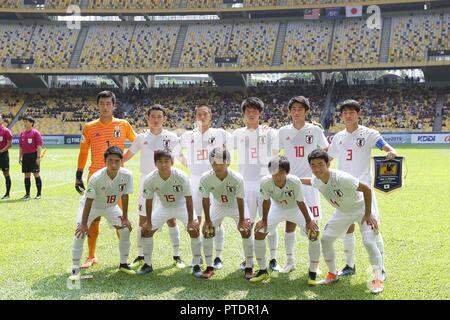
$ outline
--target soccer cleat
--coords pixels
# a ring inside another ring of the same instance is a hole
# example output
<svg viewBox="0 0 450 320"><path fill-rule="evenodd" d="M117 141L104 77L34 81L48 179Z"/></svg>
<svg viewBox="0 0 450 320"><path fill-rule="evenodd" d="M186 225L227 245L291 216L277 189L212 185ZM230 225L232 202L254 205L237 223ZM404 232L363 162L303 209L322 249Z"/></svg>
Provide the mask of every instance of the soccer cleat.
<svg viewBox="0 0 450 320"><path fill-rule="evenodd" d="M5 194L1 199L2 200L6 200L10 198L10 195L9 194Z"/></svg>
<svg viewBox="0 0 450 320"><path fill-rule="evenodd" d="M173 261L174 266L175 266L180 269L181 269L185 268L185 264L180 257L181 256L173 256L174 263Z"/></svg>
<svg viewBox="0 0 450 320"><path fill-rule="evenodd" d="M279 272L281 269L277 263L276 259L271 259L273 260L270 260L269 264L269 268L270 270L275 272Z"/></svg>
<svg viewBox="0 0 450 320"><path fill-rule="evenodd" d="M35 196L37 197L33 198L38 200L41 199L41 195L39 194Z"/></svg>
<svg viewBox="0 0 450 320"><path fill-rule="evenodd" d="M136 270L143 266L145 263L145 261L143 256L138 256L133 262L130 266L132 269Z"/></svg>
<svg viewBox="0 0 450 320"><path fill-rule="evenodd" d="M287 262L285 266L279 271L282 273L289 273L295 270L295 265L293 261L288 261L290 262Z"/></svg>
<svg viewBox="0 0 450 320"><path fill-rule="evenodd" d="M382 270L382 275L381 276L382 278L381 279L383 282L386 281L387 277L386 271L384 270Z"/></svg>
<svg viewBox="0 0 450 320"><path fill-rule="evenodd" d="M72 281L80 281L81 279L81 273L79 268L75 269L72 269L72 272L70 276L69 275L69 280Z"/></svg>
<svg viewBox="0 0 450 320"><path fill-rule="evenodd" d="M329 271L326 277L326 278L318 282L319 284L324 285L328 285L338 281L339 280L339 276L330 272Z"/></svg>
<svg viewBox="0 0 450 320"><path fill-rule="evenodd" d="M95 265L96 263L97 265L97 261L95 257L88 257L84 263L85 264L82 264L81 268L89 268Z"/></svg>
<svg viewBox="0 0 450 320"><path fill-rule="evenodd" d="M356 266L353 267L353 268L347 265L338 273L338 275L343 277L353 275L356 273Z"/></svg>
<svg viewBox="0 0 450 320"><path fill-rule="evenodd" d="M240 270L243 271L244 271L246 267L246 263L244 260L240 265Z"/></svg>
<svg viewBox="0 0 450 320"><path fill-rule="evenodd" d="M223 268L223 264L222 260L218 257L217 256L214 260L213 265L214 269L218 270Z"/></svg>
<svg viewBox="0 0 450 320"><path fill-rule="evenodd" d="M153 268L150 264L150 266L145 263L144 264L141 268L137 273L137 275L143 275L153 272Z"/></svg>
<svg viewBox="0 0 450 320"><path fill-rule="evenodd" d="M25 195L20 199L23 200L30 200L30 196L31 195L27 194Z"/></svg>
<svg viewBox="0 0 450 320"><path fill-rule="evenodd" d="M318 283L316 279L317 275L317 273L315 272L309 271L308 278L308 282L306 283L310 286L316 286Z"/></svg>
<svg viewBox="0 0 450 320"><path fill-rule="evenodd" d="M193 266L193 270L192 272L193 276L197 278L200 278L204 275L203 274L199 265L195 265Z"/></svg>
<svg viewBox="0 0 450 320"><path fill-rule="evenodd" d="M249 267L250 268L245 268L244 273L244 278L247 280L249 280L253 278L253 269Z"/></svg>
<svg viewBox="0 0 450 320"><path fill-rule="evenodd" d="M214 267L208 266L204 272L203 271L202 277L206 279L207 279L211 278L214 274Z"/></svg>
<svg viewBox="0 0 450 320"><path fill-rule="evenodd" d="M250 279L249 280L250 282L255 283L261 282L269 279L270 277L269 272L268 274L267 270L259 270L256 275L255 275Z"/></svg>
<svg viewBox="0 0 450 320"><path fill-rule="evenodd" d="M135 275L136 273L136 271L132 269L129 265L130 264L120 264L119 267L119 271L122 272L123 272L129 275Z"/></svg>
<svg viewBox="0 0 450 320"><path fill-rule="evenodd" d="M384 284L382 280L373 280L371 283L371 290L370 288L371 293L376 294L383 292L384 288Z"/></svg>

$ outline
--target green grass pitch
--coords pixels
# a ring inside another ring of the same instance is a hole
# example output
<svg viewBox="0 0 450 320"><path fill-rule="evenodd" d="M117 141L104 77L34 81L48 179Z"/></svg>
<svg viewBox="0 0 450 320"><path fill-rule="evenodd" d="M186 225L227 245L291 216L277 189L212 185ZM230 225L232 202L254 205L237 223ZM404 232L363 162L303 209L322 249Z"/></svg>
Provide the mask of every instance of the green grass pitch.
<svg viewBox="0 0 450 320"><path fill-rule="evenodd" d="M242 272L237 270L242 258L242 248L239 234L232 219L225 220L225 247L223 257L225 267L210 280L196 279L190 274L190 269L179 270L172 266L171 247L166 225L155 237L154 264L155 271L146 277L130 276L116 272L118 261L118 246L115 234L103 219L98 245L97 255L99 264L87 272L95 277L91 280L82 280L80 290L68 290L66 282L71 266L71 245L79 199L73 186L78 148L50 148L42 162L43 196L42 200L19 201L24 194L23 177L19 169L17 147L10 151L13 183L11 200L0 202L0 299L450 299L450 276L448 271L450 234L450 203L449 174L450 149L443 146L435 147L398 146L399 153L407 157L408 173L403 190L387 195L377 194L382 223L381 230L385 240L387 279L384 293L375 296L368 293L367 286L369 262L358 231L356 246L357 274L332 286L308 287L306 275L308 264L306 240L297 233L296 257L297 269L291 274L274 276L268 283L253 284L244 280ZM188 236L182 227L181 240L182 256L188 264L191 258ZM284 265L284 227L280 225L279 260ZM135 173L136 193L138 184L138 155L126 165ZM344 266L342 242L338 241L336 248L339 268ZM137 217L135 212L137 197L135 193L131 198L130 217L135 224ZM332 208L322 200L325 216L321 223L321 228L332 213ZM135 230L132 235L131 260L136 256ZM0 193L4 193L4 180L0 175ZM321 268L324 275L327 269L321 257ZM33 178L31 192L35 192ZM85 243L84 257L88 251Z"/></svg>

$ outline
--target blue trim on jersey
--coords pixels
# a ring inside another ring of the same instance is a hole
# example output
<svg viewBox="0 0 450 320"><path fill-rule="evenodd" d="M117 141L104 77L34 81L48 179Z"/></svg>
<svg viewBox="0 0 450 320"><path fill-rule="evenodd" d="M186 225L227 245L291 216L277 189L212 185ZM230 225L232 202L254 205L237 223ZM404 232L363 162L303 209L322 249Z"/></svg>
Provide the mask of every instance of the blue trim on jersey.
<svg viewBox="0 0 450 320"><path fill-rule="evenodd" d="M387 142L383 139L382 138L380 139L376 142L376 147L380 149L381 151L382 149L386 144L387 146Z"/></svg>

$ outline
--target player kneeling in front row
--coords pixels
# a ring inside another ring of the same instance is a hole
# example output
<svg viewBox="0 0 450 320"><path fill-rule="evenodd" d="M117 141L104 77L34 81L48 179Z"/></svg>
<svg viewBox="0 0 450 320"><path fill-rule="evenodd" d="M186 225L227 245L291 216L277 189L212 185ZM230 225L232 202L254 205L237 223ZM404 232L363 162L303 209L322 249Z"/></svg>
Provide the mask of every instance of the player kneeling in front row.
<svg viewBox="0 0 450 320"><path fill-rule="evenodd" d="M374 279L371 283L371 293L379 293L383 291L382 270L382 260L381 255L376 243L378 231L378 225L376 217L371 213L372 191L368 186L360 182L351 175L342 171L338 170L329 169L330 163L328 154L325 151L317 149L310 153L308 157L308 161L315 176L311 179L301 179L304 184L309 185L319 190L331 205L336 208L331 218L325 226L321 241L324 259L328 266L329 271L325 279L321 281L321 284L328 284L338 281L338 276L335 261L335 253L333 245L337 238L345 234L349 226L355 223L359 223L364 245L369 255L370 262L372 266L374 275Z"/></svg>
<svg viewBox="0 0 450 320"><path fill-rule="evenodd" d="M194 264L193 271L194 276L198 277L202 276L200 265L201 251L201 241L198 222L193 213L193 205L189 179L183 172L172 167L174 162L172 154L169 150L157 150L154 154L154 161L157 168L146 176L143 189L145 201L147 219L142 227L143 245L143 251L145 263L137 274L143 275L152 272L153 235L159 229L170 219L176 218L181 221L186 227L191 239L191 247L193 255ZM159 200L159 204L153 211L153 199L155 193Z"/></svg>
<svg viewBox="0 0 450 320"><path fill-rule="evenodd" d="M209 154L209 160L213 169L203 174L200 180L200 185L199 189L203 198L202 202L205 215L205 221L203 225L203 235L204 233L203 246L207 267L203 274L203 278L210 278L214 273L213 261L212 257L213 251L213 239L215 235L215 228L221 226L224 218L229 217L235 220L238 229L241 234L246 263L246 267L244 273L245 278L249 280L252 276L253 256L253 242L251 228L251 224L248 211L245 207L244 200L244 181L241 175L228 168L230 164L231 158L229 151L219 147L215 147ZM211 206L209 195L213 194L213 199L212 206Z"/></svg>
<svg viewBox="0 0 450 320"><path fill-rule="evenodd" d="M301 189L301 183L298 177L289 174L290 170L290 163L286 157L282 156L273 159L269 162L268 166L271 176L267 176L262 179L260 187L260 192L263 199L263 215L262 220L257 223L255 229L255 241L254 245L256 258L260 268L256 275L249 281L254 282L259 282L270 278L266 268L265 252L266 254L266 245L264 240L268 233L275 230L280 222L288 221L294 223L300 227L302 233L309 238L309 252L310 262L308 280L308 285L316 285L316 279L320 256L320 243L318 240L319 228L314 220L311 219L312 215L309 209L305 204ZM292 252L286 252L287 256L293 257Z"/></svg>
<svg viewBox="0 0 450 320"><path fill-rule="evenodd" d="M80 260L82 256L84 240L90 226L94 220L100 217L105 217L111 226L116 228L120 237L119 241L120 263L119 270L128 274L136 274L128 265L128 258L130 247L130 233L132 229L130 221L128 219L128 210L129 194L133 194L133 177L130 171L122 167L123 153L119 147L113 146L108 148L104 154L106 168L101 169L92 176L89 182L85 197L84 206L80 207L76 230L72 248L73 262L72 274L70 280L75 281L81 279L80 270ZM120 197L122 200L122 211L118 205Z"/></svg>

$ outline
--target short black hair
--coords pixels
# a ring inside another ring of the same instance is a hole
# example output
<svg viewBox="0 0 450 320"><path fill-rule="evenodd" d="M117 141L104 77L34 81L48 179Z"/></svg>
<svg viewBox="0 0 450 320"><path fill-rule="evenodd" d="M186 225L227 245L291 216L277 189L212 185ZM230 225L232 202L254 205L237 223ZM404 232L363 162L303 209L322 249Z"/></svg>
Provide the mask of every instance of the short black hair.
<svg viewBox="0 0 450 320"><path fill-rule="evenodd" d="M35 123L35 122L34 118L32 116L26 115L24 116L23 117L22 115L21 120L24 120L32 123L33 127Z"/></svg>
<svg viewBox="0 0 450 320"><path fill-rule="evenodd" d="M123 152L121 148L116 146L112 146L108 148L107 149L104 154L104 159L106 160L108 156L112 155L116 155L119 156L120 159L123 160Z"/></svg>
<svg viewBox="0 0 450 320"><path fill-rule="evenodd" d="M328 165L329 161L329 156L327 152L322 149L314 149L308 156L308 163L311 164L311 161L315 159L323 159Z"/></svg>
<svg viewBox="0 0 450 320"><path fill-rule="evenodd" d="M264 108L264 104L262 100L256 97L247 97L241 104L241 108L243 113L245 113L245 110L248 108L255 108L259 110L259 112L263 112Z"/></svg>
<svg viewBox="0 0 450 320"><path fill-rule="evenodd" d="M278 156L273 158L272 158L268 164L268 168L270 173L272 174L276 174L280 169L285 171L288 175L290 171L290 163L286 156Z"/></svg>
<svg viewBox="0 0 450 320"><path fill-rule="evenodd" d="M112 98L113 105L117 104L116 103L116 98L115 94L111 91L105 90L107 91L102 91L99 93L97 95L96 99L97 105L99 104L99 100L102 98Z"/></svg>
<svg viewBox="0 0 450 320"><path fill-rule="evenodd" d="M159 104L155 104L151 106L147 111L147 116L149 116L152 110L153 111L161 111L163 114L163 116L166 116L166 114L165 110L163 106Z"/></svg>
<svg viewBox="0 0 450 320"><path fill-rule="evenodd" d="M194 114L196 114L199 108L204 107L208 108L209 111L212 116L212 111L210 106L206 103L201 103L197 105L194 110Z"/></svg>
<svg viewBox="0 0 450 320"><path fill-rule="evenodd" d="M209 161L212 165L215 162L221 164L229 164L231 161L231 157L230 152L226 149L219 147L215 147L209 154Z"/></svg>
<svg viewBox="0 0 450 320"><path fill-rule="evenodd" d="M154 152L154 161L155 163L162 158L167 157L171 159L173 163L174 159L170 150L166 149L159 149Z"/></svg>
<svg viewBox="0 0 450 320"><path fill-rule="evenodd" d="M356 112L360 112L361 108L361 107L360 103L355 100L351 99L349 99L342 102L341 101L339 108L341 114L345 108L352 109L356 111Z"/></svg>
<svg viewBox="0 0 450 320"><path fill-rule="evenodd" d="M291 110L294 103L299 103L303 105L307 111L310 110L310 106L309 99L308 99L303 96L295 96L289 100L288 105L289 110Z"/></svg>

